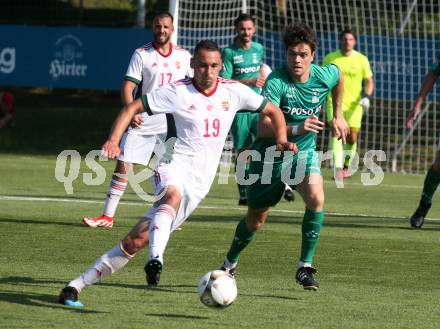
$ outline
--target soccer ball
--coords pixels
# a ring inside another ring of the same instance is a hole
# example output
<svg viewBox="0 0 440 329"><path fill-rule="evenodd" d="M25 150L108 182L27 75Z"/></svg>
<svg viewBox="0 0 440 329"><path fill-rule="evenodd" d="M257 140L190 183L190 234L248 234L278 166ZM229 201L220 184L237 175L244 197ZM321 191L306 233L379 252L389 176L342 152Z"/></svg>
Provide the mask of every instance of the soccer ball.
<svg viewBox="0 0 440 329"><path fill-rule="evenodd" d="M198 287L198 294L202 303L208 307L221 308L227 307L233 303L237 296L237 288L236 284L235 279L231 278L225 271L219 270L215 270L205 274L200 280Z"/></svg>

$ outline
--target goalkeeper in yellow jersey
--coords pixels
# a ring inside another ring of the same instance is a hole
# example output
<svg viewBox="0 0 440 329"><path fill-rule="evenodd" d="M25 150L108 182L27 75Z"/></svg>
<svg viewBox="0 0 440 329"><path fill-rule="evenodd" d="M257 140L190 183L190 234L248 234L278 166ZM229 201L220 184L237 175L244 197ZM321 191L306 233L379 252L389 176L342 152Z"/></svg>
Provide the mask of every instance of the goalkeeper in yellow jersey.
<svg viewBox="0 0 440 329"><path fill-rule="evenodd" d="M342 105L343 113L345 119L348 123L350 128L350 134L345 145L339 140L333 136L331 142L331 147L333 151L333 162L335 169L335 179L340 180L350 177L350 173L349 166L356 153L358 136L361 127L362 117L364 112L368 111L370 104L370 99L374 90L374 83L372 71L367 57L354 49L356 42L356 35L351 29L345 29L340 34L340 49L326 55L323 61L323 65L336 64L342 72L344 77L344 85ZM333 118L333 110L331 98L331 93L327 101L327 117L329 121Z"/></svg>

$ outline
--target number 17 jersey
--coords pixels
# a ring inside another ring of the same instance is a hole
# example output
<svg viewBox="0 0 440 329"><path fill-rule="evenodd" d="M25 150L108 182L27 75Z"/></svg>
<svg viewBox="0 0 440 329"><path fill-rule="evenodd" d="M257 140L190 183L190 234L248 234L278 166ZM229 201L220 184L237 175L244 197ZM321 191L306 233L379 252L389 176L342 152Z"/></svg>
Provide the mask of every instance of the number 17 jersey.
<svg viewBox="0 0 440 329"><path fill-rule="evenodd" d="M151 41L144 46L136 49L132 56L124 79L130 81L137 85L142 84L142 94L146 94L170 83L193 75L190 66L191 55L188 51L180 47L171 44L169 50L166 54L155 48ZM145 135L154 135L167 132L167 125L165 115L157 116L152 118L145 114L142 116L144 123L140 128L129 128L130 133Z"/></svg>

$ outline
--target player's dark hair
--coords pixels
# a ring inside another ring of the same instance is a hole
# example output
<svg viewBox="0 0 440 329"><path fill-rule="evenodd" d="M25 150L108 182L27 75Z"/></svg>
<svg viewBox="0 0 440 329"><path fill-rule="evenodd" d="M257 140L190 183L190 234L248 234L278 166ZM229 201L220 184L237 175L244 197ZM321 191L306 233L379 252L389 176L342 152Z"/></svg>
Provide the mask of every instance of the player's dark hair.
<svg viewBox="0 0 440 329"><path fill-rule="evenodd" d="M241 13L234 21L234 26L236 27L243 21L252 21L255 25L255 21L253 17L249 14L245 13Z"/></svg>
<svg viewBox="0 0 440 329"><path fill-rule="evenodd" d="M199 42L198 42L194 50L194 57L196 57L201 50L214 51L216 51L220 53L221 55L221 51L218 45L215 41L209 40L203 40Z"/></svg>
<svg viewBox="0 0 440 329"><path fill-rule="evenodd" d="M172 14L169 12L160 12L154 16L153 21L153 23L156 19L168 17L171 19L171 20L173 24L174 19Z"/></svg>
<svg viewBox="0 0 440 329"><path fill-rule="evenodd" d="M339 37L341 39L346 35L344 34L349 34L353 35L354 39L357 40L357 37L355 32L349 27L346 27L340 32Z"/></svg>
<svg viewBox="0 0 440 329"><path fill-rule="evenodd" d="M284 34L283 39L286 48L291 46L295 46L301 43L305 43L309 45L313 53L316 50L318 42L317 36L315 31L309 26L304 23L300 22L300 23L291 24L287 26Z"/></svg>

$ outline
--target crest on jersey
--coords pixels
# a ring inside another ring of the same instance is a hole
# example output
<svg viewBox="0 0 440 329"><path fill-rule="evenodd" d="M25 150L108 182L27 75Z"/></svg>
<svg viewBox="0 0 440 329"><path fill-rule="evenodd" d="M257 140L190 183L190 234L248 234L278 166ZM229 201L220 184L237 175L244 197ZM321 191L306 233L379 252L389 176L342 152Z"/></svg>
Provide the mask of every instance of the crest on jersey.
<svg viewBox="0 0 440 329"><path fill-rule="evenodd" d="M296 93L296 88L294 86L290 86L288 89L287 93L286 94L286 98L291 98L295 97Z"/></svg>
<svg viewBox="0 0 440 329"><path fill-rule="evenodd" d="M230 106L230 105L229 101L225 100L226 101L222 101L221 106L224 111L228 111Z"/></svg>
<svg viewBox="0 0 440 329"><path fill-rule="evenodd" d="M210 111L212 111L214 107L212 104L208 104L207 106L207 110Z"/></svg>
<svg viewBox="0 0 440 329"><path fill-rule="evenodd" d="M177 61L176 60L175 65L176 69L180 69L181 65L181 63Z"/></svg>
<svg viewBox="0 0 440 329"><path fill-rule="evenodd" d="M319 91L316 89L312 89L312 93L313 95L311 101L313 103L318 103L319 101Z"/></svg>
<svg viewBox="0 0 440 329"><path fill-rule="evenodd" d="M164 62L166 63L163 63L163 66L166 68L169 66L168 63Z"/></svg>
<svg viewBox="0 0 440 329"><path fill-rule="evenodd" d="M252 56L252 60L254 64L258 64L259 62L258 58L256 53L253 53Z"/></svg>

